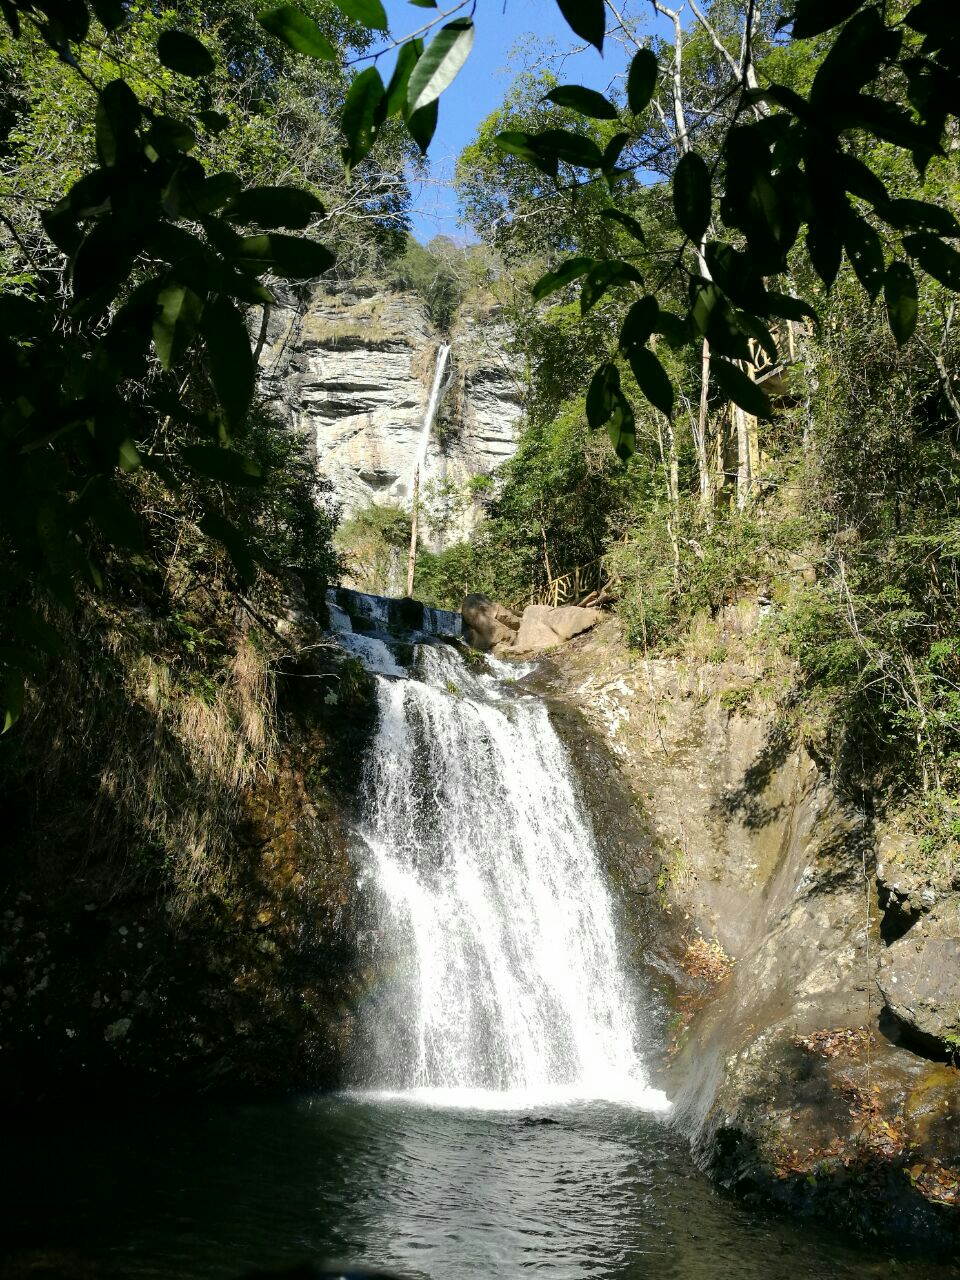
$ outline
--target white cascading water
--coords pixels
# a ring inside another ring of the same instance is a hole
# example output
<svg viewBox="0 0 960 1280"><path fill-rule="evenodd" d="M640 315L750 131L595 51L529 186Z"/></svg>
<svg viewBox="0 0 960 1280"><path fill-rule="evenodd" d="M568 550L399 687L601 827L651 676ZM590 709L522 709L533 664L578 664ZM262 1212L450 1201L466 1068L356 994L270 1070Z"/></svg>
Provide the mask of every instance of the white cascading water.
<svg viewBox="0 0 960 1280"><path fill-rule="evenodd" d="M438 1104L501 1107L590 1098L615 1099L659 1110L669 1105L661 1092L650 1088L638 1050L636 1013L618 951L612 907L589 821L582 812L567 756L539 699L514 688L516 666L488 659L480 675L449 644L418 644L414 667L397 680L377 654L379 725L366 765L367 814L364 833L383 914L383 935L394 958L390 996L376 1008L377 1079L364 1082Z"/></svg>
<svg viewBox="0 0 960 1280"><path fill-rule="evenodd" d="M442 395L446 387L445 379L451 348L449 344L440 344L437 351L434 377L429 398L424 414L419 442L407 488L408 496L413 494L418 471L422 480L428 452L430 438Z"/></svg>

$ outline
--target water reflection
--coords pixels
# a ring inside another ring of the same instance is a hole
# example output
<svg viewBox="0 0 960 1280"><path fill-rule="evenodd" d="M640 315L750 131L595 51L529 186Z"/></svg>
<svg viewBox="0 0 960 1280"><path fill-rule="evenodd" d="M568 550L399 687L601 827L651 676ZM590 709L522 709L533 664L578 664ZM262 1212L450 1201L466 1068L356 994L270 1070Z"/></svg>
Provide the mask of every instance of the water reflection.
<svg viewBox="0 0 960 1280"><path fill-rule="evenodd" d="M782 1280L782 1276L857 1280L894 1274L914 1280L934 1280L954 1272L927 1262L895 1264L810 1227L755 1216L715 1194L692 1166L680 1142L660 1118L610 1105L573 1106L526 1114L435 1110L409 1103L315 1098L292 1104L58 1121L45 1133L13 1134L5 1163L19 1174L7 1197L8 1245L22 1256L52 1255L98 1267L94 1274L156 1280L228 1280L253 1267L334 1258L388 1267L407 1276L443 1280L530 1274L565 1280L602 1276L611 1280Z"/></svg>

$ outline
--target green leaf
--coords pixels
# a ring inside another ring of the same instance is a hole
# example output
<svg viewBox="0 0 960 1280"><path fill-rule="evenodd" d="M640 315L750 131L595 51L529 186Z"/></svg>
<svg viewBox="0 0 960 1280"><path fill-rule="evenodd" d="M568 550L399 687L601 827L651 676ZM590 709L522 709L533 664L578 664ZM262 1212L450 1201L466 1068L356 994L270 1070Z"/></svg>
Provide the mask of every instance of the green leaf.
<svg viewBox="0 0 960 1280"><path fill-rule="evenodd" d="M604 0L557 0L558 7L567 23L576 34L593 45L602 53L605 30L605 7Z"/></svg>
<svg viewBox="0 0 960 1280"><path fill-rule="evenodd" d="M863 4L865 0L798 0L793 14L792 39L803 39L818 35L839 25L852 16Z"/></svg>
<svg viewBox="0 0 960 1280"><path fill-rule="evenodd" d="M230 117L224 113L213 110L202 110L197 112L197 117L204 125L208 132L215 134L219 134L229 127L230 123Z"/></svg>
<svg viewBox="0 0 960 1280"><path fill-rule="evenodd" d="M818 322L819 318L814 308L802 300L779 292L772 291L765 294L766 314L794 321L801 321L806 317Z"/></svg>
<svg viewBox="0 0 960 1280"><path fill-rule="evenodd" d="M190 162L191 169L187 172L185 162L180 165L163 193L162 201L164 210L171 218L196 221L220 209L240 193L241 185L239 178L233 173L220 173L205 177L201 166L190 158L184 158ZM199 173L199 180L192 168L194 164Z"/></svg>
<svg viewBox="0 0 960 1280"><path fill-rule="evenodd" d="M613 363L606 363L596 370L592 378L586 397L586 413L589 425L592 430L598 429L610 418L620 391L620 373Z"/></svg>
<svg viewBox="0 0 960 1280"><path fill-rule="evenodd" d="M130 220L122 221L110 215L93 224L76 253L72 266L72 283L74 294L79 298L108 295L112 298L114 293L129 276L135 255L143 245L149 233L149 225L134 225Z"/></svg>
<svg viewBox="0 0 960 1280"><path fill-rule="evenodd" d="M691 151L682 156L677 165L673 179L673 204L678 223L687 236L697 245L702 241L710 221L712 202L710 176L706 163L697 153Z"/></svg>
<svg viewBox="0 0 960 1280"><path fill-rule="evenodd" d="M914 199L894 199L882 211L888 223L899 229L913 229L933 231L940 235L956 238L960 237L960 224L952 211L945 207Z"/></svg>
<svg viewBox="0 0 960 1280"><path fill-rule="evenodd" d="M843 244L837 224L819 218L816 223L810 225L806 237L806 245L813 266L827 290L831 288L839 273L842 257Z"/></svg>
<svg viewBox="0 0 960 1280"><path fill-rule="evenodd" d="M693 277L690 282L690 321L697 332L706 337L718 353L739 360L749 360L750 352L746 337L728 300L715 283L699 277Z"/></svg>
<svg viewBox="0 0 960 1280"><path fill-rule="evenodd" d="M460 18L442 27L421 55L411 73L407 89L407 108L410 115L435 101L452 82L464 64L473 46L475 35L474 24L470 18Z"/></svg>
<svg viewBox="0 0 960 1280"><path fill-rule="evenodd" d="M75 216L67 210L62 201L51 210L41 213L40 220L49 239L66 255L71 257L76 254L84 238L82 229Z"/></svg>
<svg viewBox="0 0 960 1280"><path fill-rule="evenodd" d="M335 48L314 21L293 5L284 5L258 14L258 21L263 28L295 51L325 61L336 61L338 56Z"/></svg>
<svg viewBox="0 0 960 1280"><path fill-rule="evenodd" d="M187 153L197 145L197 138L191 128L184 122L168 116L161 115L154 118L153 122L144 140L144 150L149 158L155 160L161 157L175 158L181 153Z"/></svg>
<svg viewBox="0 0 960 1280"><path fill-rule="evenodd" d="M157 356L163 368L168 370L182 358L195 334L203 308L203 302L192 290L179 283L174 283L161 290L158 300L159 311L153 322L153 338Z"/></svg>
<svg viewBox="0 0 960 1280"><path fill-rule="evenodd" d="M185 445L180 451L182 458L195 473L206 478L242 487L258 487L262 482L262 470L255 461L229 449L211 445Z"/></svg>
<svg viewBox="0 0 960 1280"><path fill-rule="evenodd" d="M421 154L426 154L437 127L439 103L437 99L407 116L406 123L408 131L420 150Z"/></svg>
<svg viewBox="0 0 960 1280"><path fill-rule="evenodd" d="M541 300L584 275L595 265L595 259L587 257L575 257L565 261L554 271L548 272L541 277L532 288L532 295L535 300Z"/></svg>
<svg viewBox="0 0 960 1280"><path fill-rule="evenodd" d="M297 230L305 229L313 219L324 215L324 206L312 192L292 186L275 186L271 187L253 187L234 195L225 208L223 217L230 222L267 228L282 227Z"/></svg>
<svg viewBox="0 0 960 1280"><path fill-rule="evenodd" d="M368 29L386 32L388 28L387 16L380 0L333 0L338 8L349 18L358 22Z"/></svg>
<svg viewBox="0 0 960 1280"><path fill-rule="evenodd" d="M634 217L616 208L609 207L601 210L601 217L616 222L627 230L631 236L642 244L646 244L646 237L642 226Z"/></svg>
<svg viewBox="0 0 960 1280"><path fill-rule="evenodd" d="M118 30L125 22L127 14L123 0L91 0L91 7L96 17L104 28L108 31Z"/></svg>
<svg viewBox="0 0 960 1280"><path fill-rule="evenodd" d="M418 39L413 39L406 42L400 47L394 69L386 91L385 118L389 118L398 113L405 111L408 84L411 73L423 50L423 43Z"/></svg>
<svg viewBox="0 0 960 1280"><path fill-rule="evenodd" d="M773 364L779 363L780 356L777 344L768 327L757 317L741 311L737 316L738 323L743 331L758 344L761 349L765 352Z"/></svg>
<svg viewBox="0 0 960 1280"><path fill-rule="evenodd" d="M133 154L139 149L137 133L140 124L141 110L138 99L124 80L116 79L105 86L99 94L95 117L95 132L97 153L101 164L108 167Z"/></svg>
<svg viewBox="0 0 960 1280"><path fill-rule="evenodd" d="M674 349L679 350L686 346L691 339L691 332L689 322L674 313L660 308L654 332L662 335L667 343Z"/></svg>
<svg viewBox="0 0 960 1280"><path fill-rule="evenodd" d="M711 276L732 301L741 306L765 314L766 294L762 278L754 269L749 253L736 250L726 242L713 240L706 244L704 254Z"/></svg>
<svg viewBox="0 0 960 1280"><path fill-rule="evenodd" d="M215 62L209 51L199 40L185 32L177 30L168 30L161 33L157 42L157 51L160 62L173 71L194 78L211 74L215 69Z"/></svg>
<svg viewBox="0 0 960 1280"><path fill-rule="evenodd" d="M291 279L312 279L321 275L335 263L335 257L326 247L314 241L280 234L261 234L241 239L235 250L235 257L239 263L258 272L271 271L281 277Z"/></svg>
<svg viewBox="0 0 960 1280"><path fill-rule="evenodd" d="M607 424L607 434L619 458L625 462L636 452L636 434L634 412L622 392L615 397L613 411Z"/></svg>
<svg viewBox="0 0 960 1280"><path fill-rule="evenodd" d="M861 284L871 297L876 297L882 288L885 273L883 247L878 234L866 220L851 212L843 228L844 245L854 270Z"/></svg>
<svg viewBox="0 0 960 1280"><path fill-rule="evenodd" d="M555 87L545 95L546 99L559 106L571 109L581 115L595 119L610 120L619 118L617 110L600 92L581 86L573 85Z"/></svg>
<svg viewBox="0 0 960 1280"><path fill-rule="evenodd" d="M629 108L634 115L640 115L649 104L656 89L659 69L657 58L651 49L639 49L632 59L627 78L627 96Z"/></svg>
<svg viewBox="0 0 960 1280"><path fill-rule="evenodd" d="M231 200L240 194L240 180L236 174L228 172L213 173L206 178L195 195L194 206L198 213L205 215L218 211Z"/></svg>
<svg viewBox="0 0 960 1280"><path fill-rule="evenodd" d="M515 155L536 167L550 176L556 177L558 170L558 160L554 154L546 155L538 149L536 137L527 133L518 131L508 131L497 134L494 140L498 149L508 154Z"/></svg>
<svg viewBox="0 0 960 1280"><path fill-rule="evenodd" d="M21 716L23 711L25 688L23 672L9 669L3 670L2 681L2 691L0 691L0 710L3 714L3 733L8 732Z"/></svg>
<svg viewBox="0 0 960 1280"><path fill-rule="evenodd" d="M756 382L737 366L724 359L714 357L711 361L711 373L724 395L749 414L760 419L768 419L772 417L772 412L768 398Z"/></svg>
<svg viewBox="0 0 960 1280"><path fill-rule="evenodd" d="M635 346L643 346L657 329L658 322L660 318L660 309L656 298L650 294L632 304L623 322L620 335L620 349L625 352Z"/></svg>
<svg viewBox="0 0 960 1280"><path fill-rule="evenodd" d="M910 114L894 103L871 95L861 94L837 103L831 114L832 125L836 132L848 129L861 129L884 141L922 156L924 165L932 155L945 155L936 133L914 121Z"/></svg>
<svg viewBox="0 0 960 1280"><path fill-rule="evenodd" d="M533 136L533 143L538 153L578 167L602 169L604 164L603 154L593 140L582 135L566 130L547 130Z"/></svg>
<svg viewBox="0 0 960 1280"><path fill-rule="evenodd" d="M916 278L912 269L908 264L900 262L892 262L887 269L884 281L884 296L891 331L898 345L903 346L914 333L918 318L918 290Z"/></svg>
<svg viewBox="0 0 960 1280"><path fill-rule="evenodd" d="M668 417L672 417L674 402L674 390L669 378L660 361L654 353L644 346L633 346L628 353L628 359L632 371L640 389L649 402Z"/></svg>
<svg viewBox="0 0 960 1280"><path fill-rule="evenodd" d="M872 6L854 16L834 38L827 54L816 73L809 94L811 104L827 112L839 100L850 99L878 75L881 65L896 58L900 48L902 34L886 25L878 10Z"/></svg>
<svg viewBox="0 0 960 1280"><path fill-rule="evenodd" d="M227 297L219 296L210 301L205 308L202 323L202 332L205 342L207 361L213 386L229 427L234 431L242 427L254 395L256 371L247 327L239 311Z"/></svg>
<svg viewBox="0 0 960 1280"><path fill-rule="evenodd" d="M934 36L945 43L950 37L956 35L956 11L952 0L919 0L907 13L904 20L907 26L922 34Z"/></svg>
<svg viewBox="0 0 960 1280"><path fill-rule="evenodd" d="M631 141L631 133L621 132L614 135L605 146L603 152L603 168L605 172L614 169L626 144Z"/></svg>
<svg viewBox="0 0 960 1280"><path fill-rule="evenodd" d="M352 167L369 153L376 138L378 123L378 109L384 101L385 90L378 70L371 65L355 77L346 96L341 117L341 124L347 143L343 156L348 167Z"/></svg>
<svg viewBox="0 0 960 1280"><path fill-rule="evenodd" d="M644 284L643 277L631 264L618 260L605 260L596 263L589 271L582 287L580 300L581 314L586 314L604 295L610 288L626 286L631 283Z"/></svg>
<svg viewBox="0 0 960 1280"><path fill-rule="evenodd" d="M98 169L86 174L74 183L62 200L55 207L55 212L67 208L77 218L86 218L98 216L109 208L116 184L114 174L108 169Z"/></svg>
<svg viewBox="0 0 960 1280"><path fill-rule="evenodd" d="M947 245L931 232L920 232L904 237L903 245L924 271L953 292L960 292L960 252Z"/></svg>
<svg viewBox="0 0 960 1280"><path fill-rule="evenodd" d="M241 581L245 585L251 585L256 575L255 560L247 541L237 528L225 517L216 511L208 510L199 522L199 527L203 533L221 543L230 557Z"/></svg>

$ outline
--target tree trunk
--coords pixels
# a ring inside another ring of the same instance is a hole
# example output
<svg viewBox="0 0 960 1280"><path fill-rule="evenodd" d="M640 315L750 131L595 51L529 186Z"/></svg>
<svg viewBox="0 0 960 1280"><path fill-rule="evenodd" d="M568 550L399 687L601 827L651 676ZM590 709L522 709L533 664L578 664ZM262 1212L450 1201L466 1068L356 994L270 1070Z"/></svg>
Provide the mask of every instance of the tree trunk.
<svg viewBox="0 0 960 1280"><path fill-rule="evenodd" d="M704 339L702 346L701 390L698 416L693 425L693 434L697 461L701 515L708 529L712 528L713 520L714 488L709 459L710 435L708 408L710 365L710 349L708 341Z"/></svg>

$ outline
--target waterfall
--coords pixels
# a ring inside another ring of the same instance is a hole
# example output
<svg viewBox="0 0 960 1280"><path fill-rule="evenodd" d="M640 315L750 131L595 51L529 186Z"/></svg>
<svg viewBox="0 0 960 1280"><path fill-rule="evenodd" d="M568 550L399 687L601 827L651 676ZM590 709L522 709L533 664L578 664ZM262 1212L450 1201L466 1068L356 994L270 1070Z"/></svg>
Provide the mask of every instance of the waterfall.
<svg viewBox="0 0 960 1280"><path fill-rule="evenodd" d="M441 344L438 348L433 382L423 419L420 437L407 490L408 495L413 495L418 484L418 476L422 476L426 461L430 438L441 399L446 386L444 381L451 348L449 344Z"/></svg>
<svg viewBox="0 0 960 1280"><path fill-rule="evenodd" d="M365 1084L431 1101L493 1106L527 1105L531 1100L619 1099L654 1108L668 1105L663 1095L649 1087L639 1052L637 1012L619 953L611 901L589 820L582 809L568 758L541 700L516 686L517 667L487 659L479 671L449 643L418 643L406 678L378 675L379 726L366 763L364 839L370 851L369 873L381 906L381 944L389 953L384 990L368 1013L368 1048L361 1072Z"/></svg>

